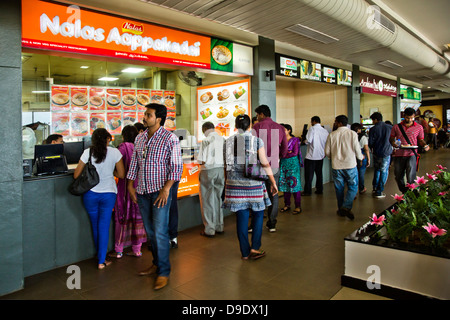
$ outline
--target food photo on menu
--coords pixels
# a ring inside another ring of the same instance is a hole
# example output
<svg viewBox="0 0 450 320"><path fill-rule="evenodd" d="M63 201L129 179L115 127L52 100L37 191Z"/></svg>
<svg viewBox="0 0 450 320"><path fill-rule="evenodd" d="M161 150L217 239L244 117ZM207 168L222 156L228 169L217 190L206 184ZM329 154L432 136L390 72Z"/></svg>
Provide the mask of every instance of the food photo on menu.
<svg viewBox="0 0 450 320"><path fill-rule="evenodd" d="M197 89L198 121L199 140L204 139L201 129L202 124L206 122L212 122L216 127L216 129L222 136L227 137L234 133L235 118L240 115L245 114L249 114L250 104L248 93L249 87L249 83L248 79L243 81L239 81L217 85L202 87Z"/></svg>
<svg viewBox="0 0 450 320"><path fill-rule="evenodd" d="M159 90L124 88L115 88L82 86L54 85L51 89L52 123L51 128L51 132L61 134L66 137L76 137L90 135L96 128L105 128L113 135L120 134L123 128L127 125L132 125L137 122L142 122L144 113L148 104L152 102L166 105L168 113L165 126L169 130L176 130L176 92L172 90Z"/></svg>

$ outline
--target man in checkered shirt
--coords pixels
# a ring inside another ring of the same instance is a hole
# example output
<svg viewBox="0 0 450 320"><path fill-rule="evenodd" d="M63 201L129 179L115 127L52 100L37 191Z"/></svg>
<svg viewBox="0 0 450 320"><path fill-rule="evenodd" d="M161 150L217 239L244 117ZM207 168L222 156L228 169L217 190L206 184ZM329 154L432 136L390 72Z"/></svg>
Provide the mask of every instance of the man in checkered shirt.
<svg viewBox="0 0 450 320"><path fill-rule="evenodd" d="M168 224L171 201L177 201L177 199L171 199L171 188L175 181L180 181L183 169L183 165L179 140L174 134L163 128L168 111L164 105L154 104L149 104L145 113L143 122L147 129L136 138L134 150L127 176L128 182L127 187L133 202L138 203L148 237L151 241L153 257L153 265L138 274L143 275L157 274L154 289L161 289L167 285L170 272L169 250L170 246ZM137 178L138 184L136 190L133 185Z"/></svg>

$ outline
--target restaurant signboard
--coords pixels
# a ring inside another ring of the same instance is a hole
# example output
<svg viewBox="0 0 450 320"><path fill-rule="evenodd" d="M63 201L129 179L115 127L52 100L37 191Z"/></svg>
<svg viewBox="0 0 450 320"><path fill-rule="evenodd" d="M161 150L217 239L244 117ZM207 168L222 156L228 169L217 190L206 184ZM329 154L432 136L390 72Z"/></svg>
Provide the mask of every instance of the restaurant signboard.
<svg viewBox="0 0 450 320"><path fill-rule="evenodd" d="M368 93L393 97L397 97L397 82L393 80L388 79L374 75L362 72L360 72L360 84L363 93Z"/></svg>
<svg viewBox="0 0 450 320"><path fill-rule="evenodd" d="M122 58L183 66L203 68L210 68L210 49L211 38L204 36L169 28L141 21L88 9L81 8L77 6L38 0L22 0L22 46L29 48L95 55L118 58Z"/></svg>
<svg viewBox="0 0 450 320"><path fill-rule="evenodd" d="M300 78L299 65L298 59L291 57L285 56L279 55L281 54L276 54L276 74L279 75L288 77L293 78Z"/></svg>

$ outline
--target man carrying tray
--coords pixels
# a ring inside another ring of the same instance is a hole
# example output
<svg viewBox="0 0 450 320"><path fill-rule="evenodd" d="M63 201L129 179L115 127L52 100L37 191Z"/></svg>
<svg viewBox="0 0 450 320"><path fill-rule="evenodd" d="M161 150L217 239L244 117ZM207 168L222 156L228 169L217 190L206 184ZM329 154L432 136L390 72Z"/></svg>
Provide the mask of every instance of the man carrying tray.
<svg viewBox="0 0 450 320"><path fill-rule="evenodd" d="M391 145L396 149L393 154L394 164L394 171L395 179L399 188L402 193L405 193L408 189L405 184L404 178L406 173L406 179L408 184L412 184L416 178L416 174L419 162L418 145L419 144L425 149L423 150L428 152L429 148L424 139L424 134L423 127L415 122L415 110L412 108L406 108L404 112L404 120L398 124L394 125L391 132L390 141ZM395 144L397 140L400 140L400 145Z"/></svg>

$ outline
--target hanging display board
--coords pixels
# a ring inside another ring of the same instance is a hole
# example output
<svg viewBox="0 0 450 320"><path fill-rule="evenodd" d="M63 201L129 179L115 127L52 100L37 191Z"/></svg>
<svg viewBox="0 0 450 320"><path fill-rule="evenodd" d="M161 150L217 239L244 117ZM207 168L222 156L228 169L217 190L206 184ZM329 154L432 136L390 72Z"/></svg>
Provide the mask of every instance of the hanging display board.
<svg viewBox="0 0 450 320"><path fill-rule="evenodd" d="M202 132L202 125L206 122L212 122L215 126L217 131L224 137L228 137L235 133L235 120L238 115L243 114L251 115L250 108L251 104L250 93L250 80L244 80L197 88L197 118L198 140L203 140L204 136Z"/></svg>
<svg viewBox="0 0 450 320"><path fill-rule="evenodd" d="M370 74L362 72L360 72L360 84L363 93L368 93L381 95L393 97L397 97L397 81L391 80L385 78Z"/></svg>

